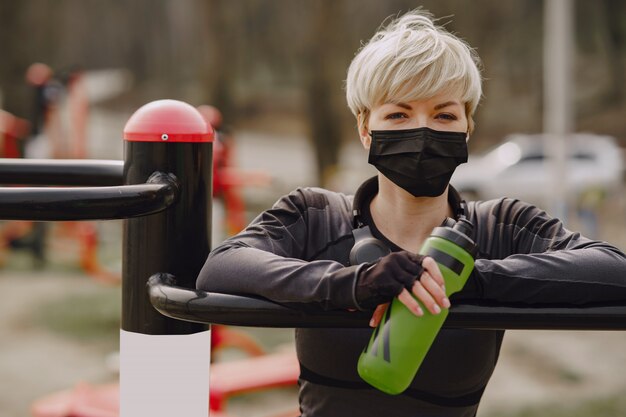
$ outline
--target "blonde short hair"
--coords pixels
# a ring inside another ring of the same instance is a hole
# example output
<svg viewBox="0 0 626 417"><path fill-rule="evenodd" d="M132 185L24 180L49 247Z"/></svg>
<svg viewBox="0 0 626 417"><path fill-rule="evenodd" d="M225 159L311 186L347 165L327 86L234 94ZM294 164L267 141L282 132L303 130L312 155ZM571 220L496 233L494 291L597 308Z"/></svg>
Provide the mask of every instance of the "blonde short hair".
<svg viewBox="0 0 626 417"><path fill-rule="evenodd" d="M482 93L479 58L472 48L466 43L440 26L435 25L431 14L418 9L410 12L396 19L378 31L359 51L353 60L348 70L346 85L347 103L361 126L367 121L370 109L381 104L391 102L404 102L430 98L440 93L458 94L464 104L470 132L473 128L473 115L479 103Z"/></svg>

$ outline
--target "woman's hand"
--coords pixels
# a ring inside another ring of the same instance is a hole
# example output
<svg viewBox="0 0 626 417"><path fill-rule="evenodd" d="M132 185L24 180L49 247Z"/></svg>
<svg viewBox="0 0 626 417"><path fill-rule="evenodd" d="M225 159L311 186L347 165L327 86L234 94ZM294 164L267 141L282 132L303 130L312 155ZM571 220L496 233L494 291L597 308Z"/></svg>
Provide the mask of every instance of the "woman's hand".
<svg viewBox="0 0 626 417"><path fill-rule="evenodd" d="M431 257L423 257L421 261L422 272L413 283L411 287L411 292L407 288L403 288L397 298L412 312L417 316L422 316L424 313L416 299L410 294L412 293L432 314L439 314L442 308L450 308L450 302L445 293L445 286L443 277L436 262ZM369 323L371 327L376 327L380 322L389 304L385 303L377 306Z"/></svg>

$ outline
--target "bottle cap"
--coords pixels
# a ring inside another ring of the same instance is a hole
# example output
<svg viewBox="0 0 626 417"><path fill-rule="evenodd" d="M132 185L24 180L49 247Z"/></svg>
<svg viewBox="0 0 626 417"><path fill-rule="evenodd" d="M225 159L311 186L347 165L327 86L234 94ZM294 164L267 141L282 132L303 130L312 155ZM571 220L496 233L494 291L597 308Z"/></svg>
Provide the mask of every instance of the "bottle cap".
<svg viewBox="0 0 626 417"><path fill-rule="evenodd" d="M477 246L473 240L469 236L472 234L473 226L471 222L465 218L461 218L451 227L436 227L431 235L432 236L436 236L450 241L456 244L469 253L474 259L477 252Z"/></svg>

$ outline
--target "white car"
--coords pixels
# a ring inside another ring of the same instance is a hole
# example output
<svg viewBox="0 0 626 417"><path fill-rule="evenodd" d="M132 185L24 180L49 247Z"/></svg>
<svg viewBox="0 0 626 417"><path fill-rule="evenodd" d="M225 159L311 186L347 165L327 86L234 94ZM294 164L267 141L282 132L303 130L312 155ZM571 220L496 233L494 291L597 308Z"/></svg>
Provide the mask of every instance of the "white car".
<svg viewBox="0 0 626 417"><path fill-rule="evenodd" d="M544 136L540 134L515 134L509 136L499 145L480 156L470 155L468 162L459 166L451 179L451 184L469 200L476 199L482 200L507 196L542 205L546 204L550 190L554 187L552 167L544 149ZM568 150L564 183L569 198L577 198L587 191L594 190L610 191L621 186L623 175L623 159L622 152L613 137L584 133L570 134L566 139L566 146Z"/></svg>

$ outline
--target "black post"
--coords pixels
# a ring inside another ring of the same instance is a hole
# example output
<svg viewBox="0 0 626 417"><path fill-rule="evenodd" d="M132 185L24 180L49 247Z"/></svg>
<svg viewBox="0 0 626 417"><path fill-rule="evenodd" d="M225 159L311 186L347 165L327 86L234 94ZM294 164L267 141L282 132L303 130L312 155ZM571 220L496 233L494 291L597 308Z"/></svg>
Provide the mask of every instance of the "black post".
<svg viewBox="0 0 626 417"><path fill-rule="evenodd" d="M180 285L190 288L195 288L195 281L210 249L211 223L212 165L212 130L210 140L201 139L196 135L183 132L175 132L181 129L181 115L175 112L167 115L168 121L158 114L148 121L140 120L133 124L131 119L125 130L124 184L143 184L156 171L173 176L178 186L178 200L166 210L157 214L126 220L124 227L123 268L122 277L122 329L131 332L154 335L190 334L206 330L206 325L175 320L162 315L151 305L146 286L148 278L156 272L167 271L176 275ZM145 119L151 116L138 116ZM171 126L162 125L170 122ZM133 117L137 118L139 111Z"/></svg>

